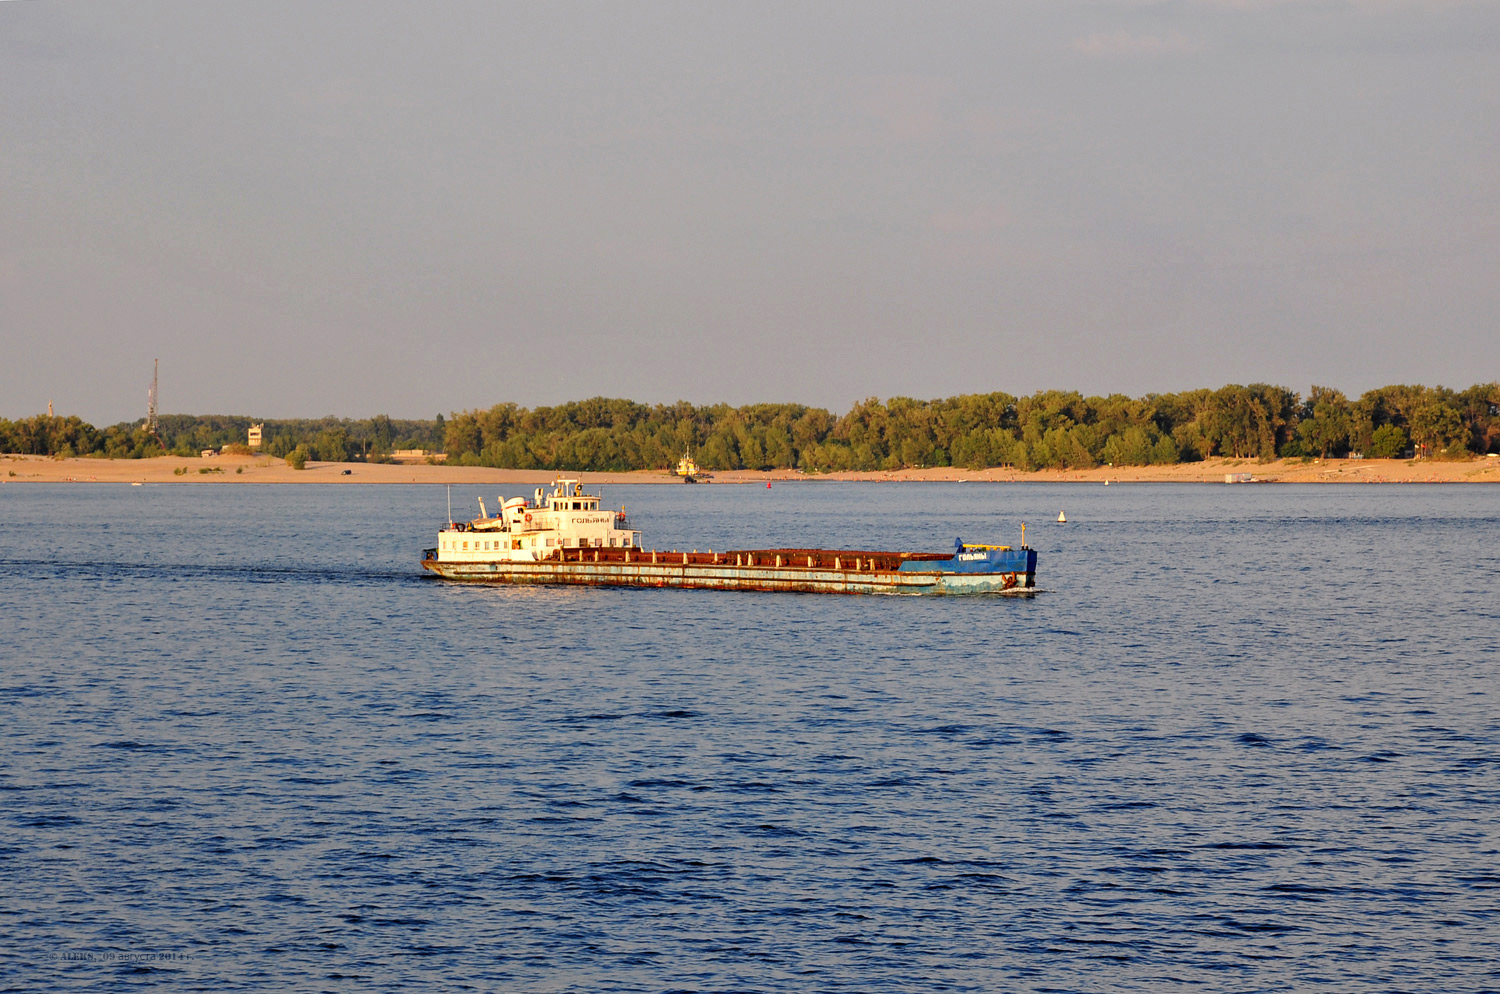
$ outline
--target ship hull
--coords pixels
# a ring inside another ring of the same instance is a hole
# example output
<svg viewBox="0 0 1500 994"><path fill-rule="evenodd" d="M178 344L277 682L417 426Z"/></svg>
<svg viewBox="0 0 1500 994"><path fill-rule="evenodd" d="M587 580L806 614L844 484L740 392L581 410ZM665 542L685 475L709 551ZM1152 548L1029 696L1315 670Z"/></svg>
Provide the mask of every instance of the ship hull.
<svg viewBox="0 0 1500 994"><path fill-rule="evenodd" d="M593 561L485 562L444 562L426 558L422 565L437 576L452 581L489 584L607 586L858 594L934 595L984 594L1027 595L1035 592L1034 554L1029 563L1032 569L997 572L909 568L926 564L908 563L897 569L864 569L778 565L746 565L687 562L650 562L648 553L644 561L622 562Z"/></svg>

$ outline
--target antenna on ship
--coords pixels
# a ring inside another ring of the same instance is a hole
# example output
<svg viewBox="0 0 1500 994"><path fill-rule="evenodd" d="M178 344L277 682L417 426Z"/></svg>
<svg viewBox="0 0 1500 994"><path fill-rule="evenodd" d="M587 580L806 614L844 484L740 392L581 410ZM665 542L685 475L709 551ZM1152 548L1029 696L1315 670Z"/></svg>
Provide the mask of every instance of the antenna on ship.
<svg viewBox="0 0 1500 994"><path fill-rule="evenodd" d="M448 513L448 522L451 528L453 524L451 498L451 483L447 487Z"/></svg>

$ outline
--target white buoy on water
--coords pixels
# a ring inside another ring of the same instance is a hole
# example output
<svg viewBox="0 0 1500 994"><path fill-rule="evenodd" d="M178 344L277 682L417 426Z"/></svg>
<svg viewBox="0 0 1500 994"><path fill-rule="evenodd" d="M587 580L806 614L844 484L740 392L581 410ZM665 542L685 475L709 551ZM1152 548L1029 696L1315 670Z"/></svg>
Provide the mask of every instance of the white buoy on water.
<svg viewBox="0 0 1500 994"><path fill-rule="evenodd" d="M1067 519L1064 513L1060 511L1059 515L1057 519L1058 523L1066 523Z"/></svg>

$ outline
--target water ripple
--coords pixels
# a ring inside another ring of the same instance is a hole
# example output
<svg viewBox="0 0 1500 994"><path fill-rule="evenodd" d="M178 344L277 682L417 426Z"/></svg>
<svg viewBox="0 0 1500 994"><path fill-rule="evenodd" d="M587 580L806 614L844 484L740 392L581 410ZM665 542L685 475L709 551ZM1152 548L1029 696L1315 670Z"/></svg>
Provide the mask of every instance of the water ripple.
<svg viewBox="0 0 1500 994"><path fill-rule="evenodd" d="M1045 991L1500 989L1493 948L1500 917L1499 611L1492 597L1500 522L1474 488L943 487L618 488L659 547L951 545L953 535L1002 538L1019 520L1050 521L1062 500L1084 525L1036 529L1047 593L1031 600L842 598L665 591L479 589L429 582L413 563L446 507L441 488L152 488L125 492L27 485L0 500L0 609L10 621L0 681L1 968L10 989Z"/></svg>

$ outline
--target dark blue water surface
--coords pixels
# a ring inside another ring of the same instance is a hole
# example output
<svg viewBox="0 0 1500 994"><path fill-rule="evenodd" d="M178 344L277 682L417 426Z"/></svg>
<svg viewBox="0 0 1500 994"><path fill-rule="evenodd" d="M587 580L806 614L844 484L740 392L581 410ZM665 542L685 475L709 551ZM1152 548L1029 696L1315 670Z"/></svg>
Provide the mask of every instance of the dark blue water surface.
<svg viewBox="0 0 1500 994"><path fill-rule="evenodd" d="M1017 543L1021 520L1042 557L1036 598L883 598L650 590L469 588L424 578L416 560L447 513L442 487L20 485L0 487L0 988L22 990L164 989L646 991L1496 990L1500 980L1500 490L1482 486L804 485L605 488L659 549L802 545L942 550L963 539ZM467 513L480 490L454 487L454 503Z"/></svg>

